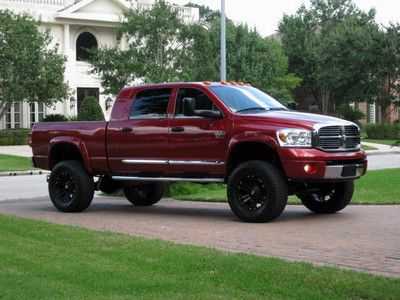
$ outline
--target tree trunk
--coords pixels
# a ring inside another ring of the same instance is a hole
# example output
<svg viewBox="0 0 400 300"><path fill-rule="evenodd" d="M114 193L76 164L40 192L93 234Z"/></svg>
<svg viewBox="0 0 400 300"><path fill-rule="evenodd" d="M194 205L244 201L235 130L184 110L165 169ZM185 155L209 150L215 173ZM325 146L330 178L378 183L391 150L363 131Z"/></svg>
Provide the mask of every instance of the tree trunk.
<svg viewBox="0 0 400 300"><path fill-rule="evenodd" d="M323 90L325 91L322 91L321 100L322 113L325 115L329 114L328 113L329 100L330 94L330 93L331 92Z"/></svg>

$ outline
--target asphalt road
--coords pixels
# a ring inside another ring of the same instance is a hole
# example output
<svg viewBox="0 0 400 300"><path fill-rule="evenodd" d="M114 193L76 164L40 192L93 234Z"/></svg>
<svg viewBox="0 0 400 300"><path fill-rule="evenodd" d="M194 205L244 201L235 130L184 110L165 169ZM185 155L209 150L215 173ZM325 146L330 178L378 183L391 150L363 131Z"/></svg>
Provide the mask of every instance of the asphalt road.
<svg viewBox="0 0 400 300"><path fill-rule="evenodd" d="M372 155L368 156L368 169L370 170L387 169L396 168L400 168L400 154L398 153L394 153L392 154Z"/></svg>
<svg viewBox="0 0 400 300"><path fill-rule="evenodd" d="M0 202L0 214L12 215L106 231L111 231L149 238L158 238L179 243L206 246L228 251L253 253L257 255L281 257L285 259L307 261L319 264L326 264L356 269L360 271L368 272L396 277L400 277L400 206L350 206L341 212L333 215L320 215L312 214L304 206L288 206L282 215L272 223L254 224L240 222L232 213L227 203L209 203L163 200L153 207L135 207L122 198L104 197L97 197L86 212L71 214L58 212L47 198L27 201Z"/></svg>

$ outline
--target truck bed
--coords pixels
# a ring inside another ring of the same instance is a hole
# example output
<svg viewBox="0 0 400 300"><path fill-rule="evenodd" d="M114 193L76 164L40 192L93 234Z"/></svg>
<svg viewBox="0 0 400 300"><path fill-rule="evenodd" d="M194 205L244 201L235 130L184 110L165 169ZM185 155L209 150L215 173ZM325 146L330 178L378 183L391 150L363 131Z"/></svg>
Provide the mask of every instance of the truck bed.
<svg viewBox="0 0 400 300"><path fill-rule="evenodd" d="M30 144L32 148L35 166L42 169L50 170L52 167L52 160L54 157L50 150L60 144L68 143L80 150L83 155L84 162L89 171L94 171L98 173L108 172L106 141L106 129L109 122L103 121L78 121L76 122L45 122L37 123L32 127Z"/></svg>

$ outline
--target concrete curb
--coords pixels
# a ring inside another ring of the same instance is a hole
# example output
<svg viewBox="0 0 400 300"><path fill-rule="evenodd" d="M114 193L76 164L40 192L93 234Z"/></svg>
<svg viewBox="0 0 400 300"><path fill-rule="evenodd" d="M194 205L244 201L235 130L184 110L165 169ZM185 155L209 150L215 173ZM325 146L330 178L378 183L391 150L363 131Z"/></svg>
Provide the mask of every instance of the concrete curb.
<svg viewBox="0 0 400 300"><path fill-rule="evenodd" d="M20 176L35 175L39 175L50 174L50 172L49 171L37 170L30 170L26 171L14 171L0 172L0 177L13 176Z"/></svg>
<svg viewBox="0 0 400 300"><path fill-rule="evenodd" d="M396 150L393 151L389 150L367 150L366 152L368 156L379 155L385 155L396 154L400 154L400 151Z"/></svg>

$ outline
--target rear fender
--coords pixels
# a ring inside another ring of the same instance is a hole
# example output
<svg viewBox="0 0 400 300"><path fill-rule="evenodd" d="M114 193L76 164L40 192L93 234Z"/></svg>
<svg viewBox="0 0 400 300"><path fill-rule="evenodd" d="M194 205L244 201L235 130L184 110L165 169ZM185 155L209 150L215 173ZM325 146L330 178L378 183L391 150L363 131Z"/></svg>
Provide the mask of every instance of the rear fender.
<svg viewBox="0 0 400 300"><path fill-rule="evenodd" d="M53 147L59 144L67 143L68 144L74 145L79 151L82 157L86 170L90 173L94 172L93 171L90 161L90 157L85 144L82 140L76 137L66 136L60 136L53 138L49 143L48 158L49 156L49 170L50 168L50 157Z"/></svg>

